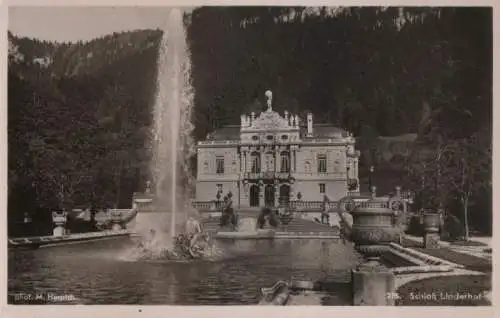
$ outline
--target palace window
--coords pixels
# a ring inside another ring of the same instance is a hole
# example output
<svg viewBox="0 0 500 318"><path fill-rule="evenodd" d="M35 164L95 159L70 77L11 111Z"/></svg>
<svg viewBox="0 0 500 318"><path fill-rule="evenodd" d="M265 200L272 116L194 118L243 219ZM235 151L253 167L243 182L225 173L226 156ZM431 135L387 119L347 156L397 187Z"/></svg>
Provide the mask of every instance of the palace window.
<svg viewBox="0 0 500 318"><path fill-rule="evenodd" d="M289 153L287 152L281 152L280 157L281 155L281 167L280 172L284 173L288 173L290 170L290 164Z"/></svg>
<svg viewBox="0 0 500 318"><path fill-rule="evenodd" d="M222 156L217 156L216 159L216 173L219 174L224 174L224 157Z"/></svg>
<svg viewBox="0 0 500 318"><path fill-rule="evenodd" d="M327 171L327 164L326 155L322 154L321 154L317 156L318 168L318 173L326 173Z"/></svg>
<svg viewBox="0 0 500 318"><path fill-rule="evenodd" d="M326 187L324 183L320 183L319 186L319 190L321 195L322 194L326 193Z"/></svg>
<svg viewBox="0 0 500 318"><path fill-rule="evenodd" d="M251 172L254 173L260 173L260 168L261 170L260 163L260 154L256 152L255 152L251 154L251 161L252 165Z"/></svg>

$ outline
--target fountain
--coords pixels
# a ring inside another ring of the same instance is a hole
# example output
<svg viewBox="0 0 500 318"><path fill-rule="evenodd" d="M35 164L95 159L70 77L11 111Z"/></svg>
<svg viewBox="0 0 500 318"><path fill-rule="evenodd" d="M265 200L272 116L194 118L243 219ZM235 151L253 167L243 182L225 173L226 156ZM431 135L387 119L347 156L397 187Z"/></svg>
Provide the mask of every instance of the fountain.
<svg viewBox="0 0 500 318"><path fill-rule="evenodd" d="M191 134L193 127L191 123L192 99L192 89L190 85L190 63L188 47L186 41L186 33L183 23L183 14L180 9L173 8L170 13L163 35L159 49L157 79L157 93L153 112L152 143L151 147L152 159L150 166L150 173L153 179L152 192L152 208L137 215L135 231L141 237L151 243L150 248L161 250L172 250L174 239L179 233L179 228L186 220L190 207L185 203L189 201L189 175L188 167L185 163L187 158L193 153ZM153 238L148 237L151 233L155 233Z"/></svg>

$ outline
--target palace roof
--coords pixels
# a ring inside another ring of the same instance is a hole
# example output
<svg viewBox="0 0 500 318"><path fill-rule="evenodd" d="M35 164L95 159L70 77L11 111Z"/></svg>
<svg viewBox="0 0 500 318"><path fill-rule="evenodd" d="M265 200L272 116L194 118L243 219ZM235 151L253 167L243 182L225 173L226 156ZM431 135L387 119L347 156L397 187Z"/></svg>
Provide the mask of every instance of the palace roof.
<svg viewBox="0 0 500 318"><path fill-rule="evenodd" d="M229 125L217 129L208 135L210 135L211 136L207 139L214 140L239 140L240 138L240 126L234 125Z"/></svg>
<svg viewBox="0 0 500 318"><path fill-rule="evenodd" d="M311 137L307 137L307 128L302 126L301 131L302 138L306 139L323 138L340 138L347 137L347 133L344 129L337 127L334 126L330 124L313 124L313 136Z"/></svg>
<svg viewBox="0 0 500 318"><path fill-rule="evenodd" d="M301 135L303 139L326 138L340 138L347 137L347 133L344 129L334 126L330 124L313 124L313 137L307 137L307 127L300 127ZM240 140L240 125L228 125L217 129L209 134L208 140Z"/></svg>

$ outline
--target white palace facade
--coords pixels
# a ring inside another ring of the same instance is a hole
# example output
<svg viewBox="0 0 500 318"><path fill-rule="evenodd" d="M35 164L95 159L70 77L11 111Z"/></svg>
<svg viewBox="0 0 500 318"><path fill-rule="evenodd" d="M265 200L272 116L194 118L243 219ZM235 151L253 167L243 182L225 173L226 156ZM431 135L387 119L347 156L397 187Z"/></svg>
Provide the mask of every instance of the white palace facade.
<svg viewBox="0 0 500 318"><path fill-rule="evenodd" d="M242 115L240 126L225 126L208 135L207 139L197 143L197 163L196 202L207 202L217 200L217 193L224 197L231 191L234 208L256 208L266 206L276 207L292 200L321 201L327 196L331 200L336 201L352 192L359 191L358 165L359 151L355 151L355 138L345 130L329 125L313 123L313 116L310 112L304 121L296 115L284 112L283 116L272 110L272 93L267 91L267 109L259 114Z"/></svg>

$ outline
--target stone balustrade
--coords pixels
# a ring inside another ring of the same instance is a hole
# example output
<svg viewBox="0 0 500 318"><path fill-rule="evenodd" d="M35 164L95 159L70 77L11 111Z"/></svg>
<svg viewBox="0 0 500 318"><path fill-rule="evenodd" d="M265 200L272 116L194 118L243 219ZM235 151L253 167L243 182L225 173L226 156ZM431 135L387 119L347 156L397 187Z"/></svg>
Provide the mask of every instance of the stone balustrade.
<svg viewBox="0 0 500 318"><path fill-rule="evenodd" d="M288 172L279 172L269 171L265 171L263 172L248 172L244 174L244 178L247 179L253 180L264 179L276 179L285 180L290 178L292 173Z"/></svg>
<svg viewBox="0 0 500 318"><path fill-rule="evenodd" d="M200 141L199 140L198 145L236 145L240 144L240 141L228 140L210 140L206 141Z"/></svg>
<svg viewBox="0 0 500 318"><path fill-rule="evenodd" d="M342 205L340 201L315 201L295 200L291 200L286 204L280 202L280 207L288 207L292 210L299 211L309 211L313 212L322 211L338 208ZM214 201L192 201L192 207L197 210L201 212L206 211L217 211L221 209L223 205L222 201ZM389 201L385 202L375 202L364 201L360 202L354 202L356 207L367 208L389 208Z"/></svg>
<svg viewBox="0 0 500 318"><path fill-rule="evenodd" d="M291 210L304 211L323 211L324 209L324 201L310 201L294 200L289 202Z"/></svg>
<svg viewBox="0 0 500 318"><path fill-rule="evenodd" d="M217 201L213 200L211 201L192 201L192 207L197 210L201 212L208 211L218 211L222 209L224 201Z"/></svg>
<svg viewBox="0 0 500 318"><path fill-rule="evenodd" d="M384 209L388 209L389 207L389 202L376 202L367 201L363 202L357 202L355 203L357 208L367 209L371 209L373 208L377 209L381 208Z"/></svg>
<svg viewBox="0 0 500 318"><path fill-rule="evenodd" d="M266 141L259 140L252 142L243 142L239 140L204 140L198 142L198 146L206 146L229 145L250 145L254 146L259 145L267 145L271 144L275 145L288 145L292 144L301 145L299 144L308 145L312 144L317 145L317 144L340 145L345 145L346 139L344 138L317 138L310 140L299 140L294 142L289 140L285 141L281 140L273 140L268 142ZM350 154L356 156L358 153L355 151Z"/></svg>

